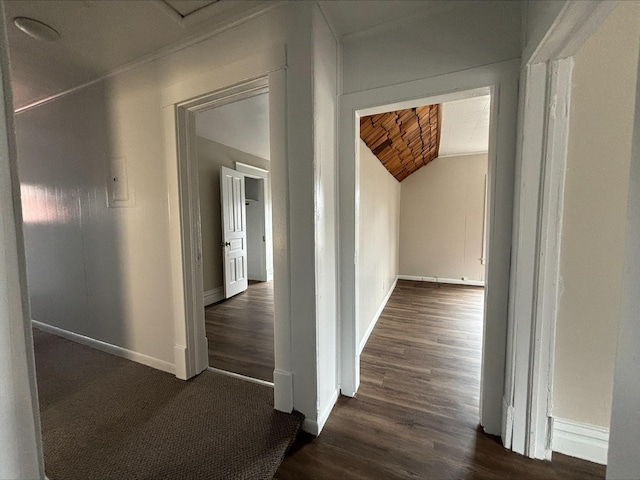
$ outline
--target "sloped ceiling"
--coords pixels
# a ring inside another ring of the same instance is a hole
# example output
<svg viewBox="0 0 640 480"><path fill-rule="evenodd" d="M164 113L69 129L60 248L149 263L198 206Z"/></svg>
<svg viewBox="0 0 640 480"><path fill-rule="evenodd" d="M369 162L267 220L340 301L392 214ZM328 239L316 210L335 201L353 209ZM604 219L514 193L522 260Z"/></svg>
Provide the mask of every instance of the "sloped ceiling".
<svg viewBox="0 0 640 480"><path fill-rule="evenodd" d="M441 123L441 105L435 104L363 117L360 120L360 134L361 138L391 174L400 182L438 156L439 150Z"/></svg>

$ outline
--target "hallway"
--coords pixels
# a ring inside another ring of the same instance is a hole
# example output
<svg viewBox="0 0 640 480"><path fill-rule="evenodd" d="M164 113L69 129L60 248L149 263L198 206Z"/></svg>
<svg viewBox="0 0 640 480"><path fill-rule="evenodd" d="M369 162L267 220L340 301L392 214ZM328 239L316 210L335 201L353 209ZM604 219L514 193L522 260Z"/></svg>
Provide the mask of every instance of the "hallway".
<svg viewBox="0 0 640 480"><path fill-rule="evenodd" d="M361 383L357 398L340 397L320 437L316 439L302 433L275 477L282 480L302 478L315 479L349 478L390 479L423 478L451 479L472 478L506 478L587 479L604 478L605 467L554 453L553 462L534 461L502 448L500 439L484 434L479 426L478 410L482 340L483 288L458 286L400 280L361 355Z"/></svg>
<svg viewBox="0 0 640 480"><path fill-rule="evenodd" d="M209 366L219 369L266 381L273 382L274 359L274 309L273 282L258 282L250 281L246 291L231 298L209 306L205 308L205 326L208 342Z"/></svg>

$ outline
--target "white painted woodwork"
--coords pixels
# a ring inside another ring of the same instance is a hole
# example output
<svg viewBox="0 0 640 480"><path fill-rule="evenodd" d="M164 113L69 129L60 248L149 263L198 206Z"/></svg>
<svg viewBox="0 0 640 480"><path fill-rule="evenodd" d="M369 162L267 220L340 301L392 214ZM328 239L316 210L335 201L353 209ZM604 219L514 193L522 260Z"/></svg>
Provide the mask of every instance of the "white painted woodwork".
<svg viewBox="0 0 640 480"><path fill-rule="evenodd" d="M221 197L222 219L223 267L225 298L229 298L248 289L247 264L247 228L245 204L245 188L244 175L226 167L221 167L220 177L221 185L220 191Z"/></svg>
<svg viewBox="0 0 640 480"><path fill-rule="evenodd" d="M22 478L44 479L44 471L33 345L29 307L19 184L18 179L17 158L13 119L11 111L12 94L9 82L9 66L6 48L4 5L0 5L0 36L2 43L0 50L0 109L3 113L0 117L0 279L0 369L0 414L2 426L0 430L0 478Z"/></svg>
<svg viewBox="0 0 640 480"><path fill-rule="evenodd" d="M560 256L559 219L562 215L562 193L567 121L566 114L571 73L569 61L563 62L574 54L614 7L616 2L565 2L561 8L551 2L540 2L526 21L537 23L526 25L527 37L522 74L518 159L517 164L516 205L514 221L514 260L512 264L511 298L509 307L510 329L507 346L507 368L505 403L509 410L503 421L514 451L536 458L551 458L550 436L553 389L553 371L557 300L560 289L557 273Z"/></svg>
<svg viewBox="0 0 640 480"><path fill-rule="evenodd" d="M552 451L603 465L607 465L607 457L609 442L609 429L599 426L584 424L577 422L560 418L553 418L553 430Z"/></svg>

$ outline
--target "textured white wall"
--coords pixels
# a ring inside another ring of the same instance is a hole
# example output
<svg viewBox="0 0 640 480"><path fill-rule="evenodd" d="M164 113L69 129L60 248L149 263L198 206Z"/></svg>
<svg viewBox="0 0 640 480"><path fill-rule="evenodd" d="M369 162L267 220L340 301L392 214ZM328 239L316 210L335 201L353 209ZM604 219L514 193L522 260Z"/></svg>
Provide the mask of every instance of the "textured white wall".
<svg viewBox="0 0 640 480"><path fill-rule="evenodd" d="M359 232L358 257L358 314L359 334L358 345L362 341L376 314L398 275L401 185L386 169L363 141L359 139L360 147L360 195L359 199L360 211L358 228Z"/></svg>
<svg viewBox="0 0 640 480"><path fill-rule="evenodd" d="M630 162L640 35L640 2L623 2L576 54L571 97L571 110L560 261L561 290L557 322L554 391L554 416L604 427L609 427L620 306Z"/></svg>
<svg viewBox="0 0 640 480"><path fill-rule="evenodd" d="M399 275L404 275L447 278L461 280L464 276L470 280L484 281L484 266L480 260L482 256L485 191L485 176L487 172L487 154L438 158L434 160L406 179L401 184Z"/></svg>

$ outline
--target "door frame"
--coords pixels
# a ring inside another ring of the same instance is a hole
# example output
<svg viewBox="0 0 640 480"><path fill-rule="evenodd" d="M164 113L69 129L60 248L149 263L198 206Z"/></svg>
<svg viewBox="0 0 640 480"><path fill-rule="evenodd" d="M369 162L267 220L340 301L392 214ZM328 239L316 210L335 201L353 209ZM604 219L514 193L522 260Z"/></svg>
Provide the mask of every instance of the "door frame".
<svg viewBox="0 0 640 480"><path fill-rule="evenodd" d="M265 240L263 243L263 261L261 267L264 281L268 281L273 280L273 267L269 272L268 256L272 249L272 224L271 217L272 213L271 208L271 191L269 175L269 171L261 168L239 162L235 162L235 170L244 174L246 178L251 178L263 181L263 203L264 201L263 223L265 235Z"/></svg>
<svg viewBox="0 0 640 480"><path fill-rule="evenodd" d="M359 134L358 114L370 114L383 105L396 105L400 108L407 108L424 99L437 103L467 97L469 92L492 93L492 106L489 154L489 221L487 235L488 256L491 260L488 264L486 279L488 297L485 303L485 316L481 395L481 421L487 433L501 434L507 318L513 189L514 162L516 143L517 84L519 69L519 61L508 61L490 65L386 87L343 95L340 102L340 159L339 165L340 233L340 320L340 386L342 395L355 396L360 383L359 372L357 305L357 264L359 187L357 149Z"/></svg>
<svg viewBox="0 0 640 480"><path fill-rule="evenodd" d="M539 459L551 459L553 424L553 380L558 296L559 291L560 238L562 223L564 184L567 153L573 56L615 8L619 2L593 2L567 1L538 45L527 48L523 56L521 71L521 91L519 112L518 179L515 198L513 247L515 253L511 268L511 289L509 311L511 325L508 341L508 353L505 383L506 412L502 428L507 439L506 446L518 453Z"/></svg>
<svg viewBox="0 0 640 480"><path fill-rule="evenodd" d="M227 86L201 90L196 94L183 94L165 108L165 127L169 144L167 157L170 225L172 232L172 267L176 285L174 289L175 315L175 373L178 378L189 379L208 368L208 347L204 324L204 299L201 270L197 263L201 260L201 238L199 216L198 174L196 152L195 115L197 111L225 104L265 91L269 92L269 123L272 179L274 188L271 201L274 207L274 224L282 227L271 232L278 250L274 252L274 340L275 367L274 374L274 407L278 410L289 412L293 410L293 386L291 370L291 321L289 313L290 284L289 251L289 237L286 138L286 69L280 69Z"/></svg>

